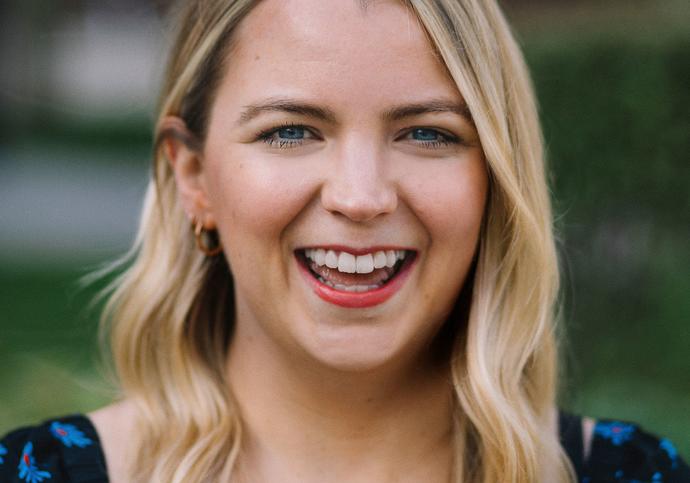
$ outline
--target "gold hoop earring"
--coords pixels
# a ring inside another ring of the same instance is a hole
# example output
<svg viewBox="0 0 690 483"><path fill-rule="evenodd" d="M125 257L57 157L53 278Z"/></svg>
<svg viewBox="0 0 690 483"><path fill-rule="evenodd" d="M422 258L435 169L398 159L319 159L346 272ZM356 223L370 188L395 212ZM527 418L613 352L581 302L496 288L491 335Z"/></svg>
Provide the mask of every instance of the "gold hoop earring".
<svg viewBox="0 0 690 483"><path fill-rule="evenodd" d="M206 255L206 256L211 257L218 255L222 250L222 244L221 244L216 230L206 230L201 221L192 220L196 244L198 249Z"/></svg>

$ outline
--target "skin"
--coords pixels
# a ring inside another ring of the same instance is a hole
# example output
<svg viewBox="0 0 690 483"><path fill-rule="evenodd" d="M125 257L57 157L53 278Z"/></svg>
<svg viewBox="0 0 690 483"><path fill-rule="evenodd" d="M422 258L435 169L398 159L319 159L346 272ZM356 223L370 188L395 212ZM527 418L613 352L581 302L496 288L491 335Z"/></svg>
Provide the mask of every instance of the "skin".
<svg viewBox="0 0 690 483"><path fill-rule="evenodd" d="M357 2L287 1L263 1L242 23L236 35L237 45L213 103L204 149L198 153L172 138L166 145L187 214L218 230L235 281L236 325L227 370L249 431L239 470L261 481L323 481L326 475L338 481L447 481L450 466L451 392L446 369L432 364L428 346L454 304L476 252L488 184L483 155L474 125L462 112L464 102L414 17L398 2L374 2L364 12ZM317 297L299 270L294 250L334 244L357 248L392 245L416 250L417 261L403 287L385 303L365 309L342 308ZM288 98L332 112L332 121L309 115L281 112L266 112L245 123L238 122L247 107L269 99ZM391 121L382 114L403 105L426 104L433 101L456 106L455 111L429 112ZM287 123L299 124L300 143L283 150L277 147L285 131L273 133L271 146L257 136Z"/></svg>
<svg viewBox="0 0 690 483"><path fill-rule="evenodd" d="M447 481L450 460L450 388L445 374L429 362L428 345L452 307L475 254L487 193L487 173L473 123L456 112L428 113L391 122L382 119L382 113L397 106L441 99L462 107L463 98L445 72L413 16L397 2L376 2L364 13L356 2L268 1L259 5L243 22L237 34L238 47L215 99L203 153L187 153L180 145L175 169L188 209L218 230L235 279L237 318L228 369L250 436L239 468L246 474L264 481L323 481L326 475L338 481ZM332 244L361 248L391 244L417 250L417 263L402 289L384 304L366 309L349 309L328 304L316 296L300 274L293 250ZM334 122L286 112L267 112L240 126L237 122L246 106L276 97L294 99L333 111ZM258 133L291 122L308 127L300 144L283 150L257 139ZM432 150L409 132L416 127L434 128L433 139L460 139Z"/></svg>
<svg viewBox="0 0 690 483"><path fill-rule="evenodd" d="M373 1L365 11L353 0L264 0L242 21L236 33L236 45L212 107L207 139L199 152L172 138L164 145L175 173L180 198L189 217L202 221L207 229L217 229L235 281L236 325L227 366L230 380L245 423L245 437L238 463L238 481L323 482L449 481L451 464L451 388L447 367L432 362L430 344L455 302L475 255L487 194L487 174L479 140L471 120L459 112L431 112L389 121L381 114L398 106L440 100L462 107L464 101L414 18L398 1ZM417 251L416 264L400 291L383 304L361 310L336 306L319 299L298 271L294 249L332 244L361 248L391 244ZM125 481L128 422L133 420L131 403L125 401L89 414L100 433L112 482ZM331 122L309 115L277 111L263 112L246 123L237 123L246 107L271 98L288 98L330 111ZM185 133L184 122L171 116L162 126ZM275 131L284 124L299 125L291 130ZM428 139L454 141L427 146ZM271 146L258 133L270 131Z"/></svg>
<svg viewBox="0 0 690 483"><path fill-rule="evenodd" d="M473 125L457 113L434 113L394 122L381 121L381 113L396 106L441 98L462 106L462 97L445 73L413 17L398 2L375 2L365 14L355 2L293 1L262 2L245 20L237 33L238 47L214 102L204 151L198 156L180 147L175 171L188 211L218 230L235 279L238 335L232 348L241 346L250 334L275 353L298 363L343 371L367 372L410 363L439 327L454 302L475 253L486 198L487 178L481 150ZM346 309L322 302L301 279L293 252L300 247L336 244L359 248L392 244L416 249L418 264L402 290L387 303L368 309ZM332 110L336 123L328 123L309 116L278 112L266 113L239 127L237 121L246 106L274 97L289 97ZM261 131L292 122L310 127L300 145L282 150L255 138ZM417 126L430 127L460 137L464 142L429 150L407 132Z"/></svg>

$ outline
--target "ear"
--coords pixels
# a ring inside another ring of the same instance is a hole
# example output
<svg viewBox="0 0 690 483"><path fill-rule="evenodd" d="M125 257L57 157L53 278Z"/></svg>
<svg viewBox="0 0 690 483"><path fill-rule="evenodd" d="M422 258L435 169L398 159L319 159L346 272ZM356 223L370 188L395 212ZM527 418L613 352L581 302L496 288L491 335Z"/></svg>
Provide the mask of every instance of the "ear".
<svg viewBox="0 0 690 483"><path fill-rule="evenodd" d="M203 172L202 153L195 136L189 131L181 118L174 116L166 116L162 121L159 129L163 136L162 146L163 152L173 171L180 201L188 217L192 220L197 220L203 223L204 228L211 229L215 228L215 220L211 212L208 197L203 179Z"/></svg>

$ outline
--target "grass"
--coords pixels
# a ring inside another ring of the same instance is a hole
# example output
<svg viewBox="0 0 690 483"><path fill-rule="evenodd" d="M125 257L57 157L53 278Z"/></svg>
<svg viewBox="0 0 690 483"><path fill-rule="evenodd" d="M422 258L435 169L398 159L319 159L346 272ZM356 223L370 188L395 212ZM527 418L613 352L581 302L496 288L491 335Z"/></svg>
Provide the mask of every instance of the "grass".
<svg viewBox="0 0 690 483"><path fill-rule="evenodd" d="M15 269L0 270L0 305L3 314L0 320L0 352L2 356L0 367L0 378L3 382L3 394L0 400L0 433L22 424L34 423L46 417L94 409L107 401L110 393L99 369L96 339L98 312L88 308L95 289L80 289L77 282L82 273L72 269L61 269L46 271L27 270L19 271Z"/></svg>

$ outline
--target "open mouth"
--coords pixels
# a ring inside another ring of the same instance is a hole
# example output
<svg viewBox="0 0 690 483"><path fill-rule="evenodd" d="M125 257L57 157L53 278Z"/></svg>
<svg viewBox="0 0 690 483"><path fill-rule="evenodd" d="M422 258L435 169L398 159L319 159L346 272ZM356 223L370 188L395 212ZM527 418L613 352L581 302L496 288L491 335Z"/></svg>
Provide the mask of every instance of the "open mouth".
<svg viewBox="0 0 690 483"><path fill-rule="evenodd" d="M322 284L333 290L341 292L358 293L370 292L378 290L393 282L400 273L414 260L416 252L411 250L378 250L358 255L343 251L320 248L308 248L295 251L298 260L312 277Z"/></svg>

